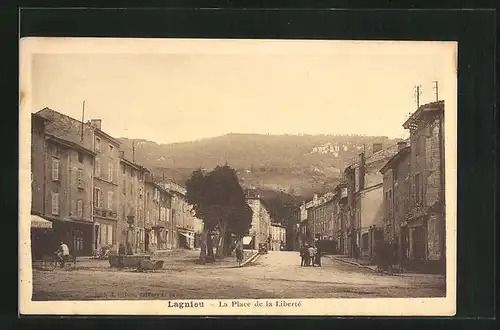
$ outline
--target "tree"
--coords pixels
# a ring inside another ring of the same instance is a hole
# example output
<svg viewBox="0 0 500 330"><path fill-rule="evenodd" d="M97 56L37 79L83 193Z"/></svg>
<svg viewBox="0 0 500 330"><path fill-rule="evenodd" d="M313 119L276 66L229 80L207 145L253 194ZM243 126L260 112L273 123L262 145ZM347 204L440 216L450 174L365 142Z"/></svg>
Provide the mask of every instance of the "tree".
<svg viewBox="0 0 500 330"><path fill-rule="evenodd" d="M192 205L195 213L204 223L204 228L201 246L200 260L203 264L206 259L213 260L213 254L211 234L215 232L218 233L216 257L224 257L224 243L227 239L226 235L228 228L236 234L242 235L245 230L248 232L252 216L248 214L249 207L246 203L246 198L235 171L227 165L222 166L218 166L210 172L206 174L200 169L193 172L190 178L186 181L187 195L187 201Z"/></svg>

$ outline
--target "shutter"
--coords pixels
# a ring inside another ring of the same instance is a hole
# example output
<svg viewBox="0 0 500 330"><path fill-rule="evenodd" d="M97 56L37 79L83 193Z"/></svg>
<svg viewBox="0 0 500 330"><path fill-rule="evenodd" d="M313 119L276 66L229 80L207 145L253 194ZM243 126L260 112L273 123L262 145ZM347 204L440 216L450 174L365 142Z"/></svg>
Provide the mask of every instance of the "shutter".
<svg viewBox="0 0 500 330"><path fill-rule="evenodd" d="M113 164L111 163L112 164L108 164L108 181L112 182L113 180Z"/></svg>
<svg viewBox="0 0 500 330"><path fill-rule="evenodd" d="M110 225L108 225L107 228L107 243L108 245L112 245L113 243L113 227Z"/></svg>
<svg viewBox="0 0 500 330"><path fill-rule="evenodd" d="M57 159L53 159L52 162L52 180L59 180L59 160Z"/></svg>
<svg viewBox="0 0 500 330"><path fill-rule="evenodd" d="M52 196L52 214L58 215L59 213L59 206L58 193L54 193L53 191L51 198Z"/></svg>
<svg viewBox="0 0 500 330"><path fill-rule="evenodd" d="M98 200L99 204L99 208L103 208L103 192L100 190L98 190L98 196L99 196Z"/></svg>

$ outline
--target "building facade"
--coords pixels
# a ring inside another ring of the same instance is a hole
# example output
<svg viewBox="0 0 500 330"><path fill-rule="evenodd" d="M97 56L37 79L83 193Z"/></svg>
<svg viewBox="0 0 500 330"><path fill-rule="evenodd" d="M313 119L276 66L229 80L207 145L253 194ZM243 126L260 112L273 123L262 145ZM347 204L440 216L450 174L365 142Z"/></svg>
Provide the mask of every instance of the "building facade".
<svg viewBox="0 0 500 330"><path fill-rule="evenodd" d="M45 136L46 163L45 182L44 215L52 221L54 235L60 240L64 241L70 249L72 254L79 256L92 254L93 225L92 216L92 175L95 153L73 142L47 134Z"/></svg>
<svg viewBox="0 0 500 330"><path fill-rule="evenodd" d="M118 173L119 173L120 161L119 152L120 142L101 130L101 120L94 119L90 121L94 134L94 151L96 155L94 161L93 198L94 238L94 248L108 247L113 250L117 250L118 246L118 206L120 201Z"/></svg>
<svg viewBox="0 0 500 330"><path fill-rule="evenodd" d="M411 187L409 174L410 172L410 148L405 141L398 143L399 149L398 153L390 159L384 167L380 171L383 175L384 214L384 241L388 242L395 243L397 248L397 262L401 267L410 257L408 228L405 224L409 204Z"/></svg>
<svg viewBox="0 0 500 330"><path fill-rule="evenodd" d="M262 199L255 197L247 197L246 199L247 203L253 211L251 227L249 231L249 235L253 237L254 247L256 250L260 243L266 243L270 244L271 238L271 227L272 219L268 209Z"/></svg>
<svg viewBox="0 0 500 330"><path fill-rule="evenodd" d="M270 228L271 234L271 244L270 249L273 251L280 251L282 246L286 245L286 227L285 227L280 224L276 223L272 223Z"/></svg>
<svg viewBox="0 0 500 330"><path fill-rule="evenodd" d="M145 202L144 207L145 211L144 238L143 240L144 250L148 252L167 249L172 247L171 239L171 235L173 225L172 218L172 195L159 184L155 182L153 176L150 174L146 174L145 181Z"/></svg>
<svg viewBox="0 0 500 330"><path fill-rule="evenodd" d="M409 208L405 225L409 232L409 252L411 260L434 265L443 272L445 268L445 192L444 125L444 101L422 105L402 126L410 131L410 142L411 146L410 161L410 177L411 183Z"/></svg>
<svg viewBox="0 0 500 330"><path fill-rule="evenodd" d="M118 236L118 244L123 244L126 248L136 252L141 252L145 251L145 183L146 175L150 173L149 170L125 158L124 152L120 150L120 168L118 173L119 187L119 199L117 228Z"/></svg>

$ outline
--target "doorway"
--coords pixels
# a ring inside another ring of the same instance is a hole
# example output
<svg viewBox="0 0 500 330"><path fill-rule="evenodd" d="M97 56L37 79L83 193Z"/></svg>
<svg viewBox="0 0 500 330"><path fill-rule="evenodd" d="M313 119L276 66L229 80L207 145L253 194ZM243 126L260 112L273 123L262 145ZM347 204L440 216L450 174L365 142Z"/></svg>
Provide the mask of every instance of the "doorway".
<svg viewBox="0 0 500 330"><path fill-rule="evenodd" d="M97 250L99 246L99 234L100 230L99 229L99 225L96 225L94 228L94 250Z"/></svg>
<svg viewBox="0 0 500 330"><path fill-rule="evenodd" d="M425 233L423 225L418 227L414 228L412 240L413 242L413 255L415 260L424 260L425 258Z"/></svg>

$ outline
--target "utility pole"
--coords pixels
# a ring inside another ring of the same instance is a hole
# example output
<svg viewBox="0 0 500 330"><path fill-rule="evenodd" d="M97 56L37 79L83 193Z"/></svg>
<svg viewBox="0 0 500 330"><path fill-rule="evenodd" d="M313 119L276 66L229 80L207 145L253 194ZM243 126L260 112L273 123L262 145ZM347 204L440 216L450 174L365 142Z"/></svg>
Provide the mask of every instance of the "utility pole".
<svg viewBox="0 0 500 330"><path fill-rule="evenodd" d="M133 141L132 144L132 158L134 164L135 162L135 141Z"/></svg>
<svg viewBox="0 0 500 330"><path fill-rule="evenodd" d="M436 100L436 102L439 101L439 92L438 81L436 81L438 80L434 81L434 88Z"/></svg>
<svg viewBox="0 0 500 330"><path fill-rule="evenodd" d="M415 92L414 96L415 94L415 99L417 107L417 109L419 108L420 104L420 97L422 93L421 89L421 85L416 85L415 87L415 91L413 92Z"/></svg>
<svg viewBox="0 0 500 330"><path fill-rule="evenodd" d="M82 112L82 116L81 133L81 141L83 141L84 135L84 120L85 104L85 99L83 102Z"/></svg>

